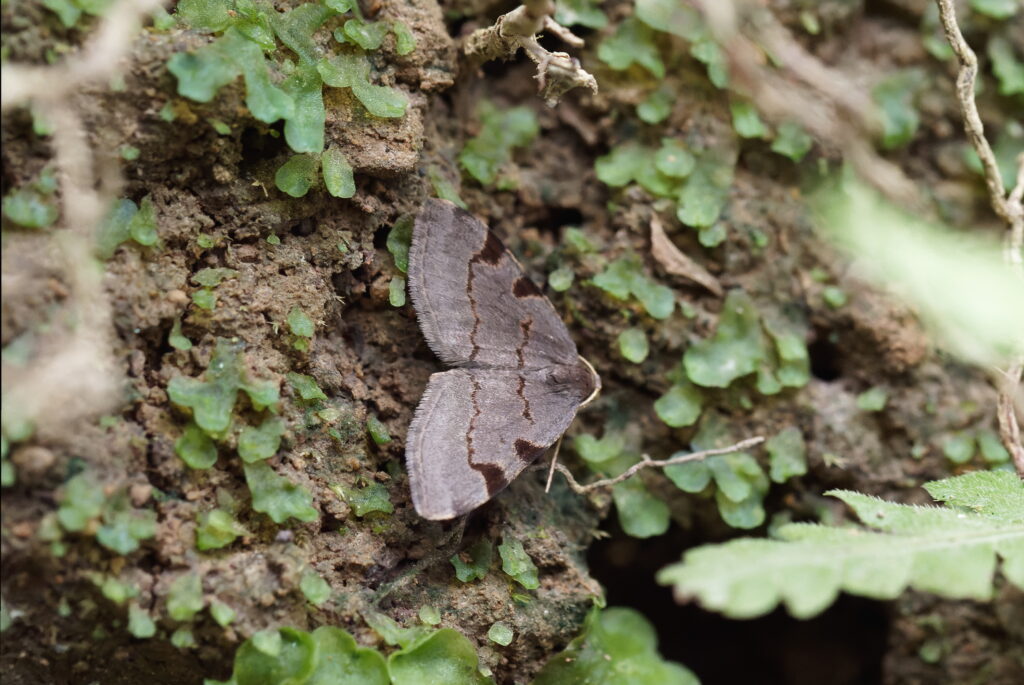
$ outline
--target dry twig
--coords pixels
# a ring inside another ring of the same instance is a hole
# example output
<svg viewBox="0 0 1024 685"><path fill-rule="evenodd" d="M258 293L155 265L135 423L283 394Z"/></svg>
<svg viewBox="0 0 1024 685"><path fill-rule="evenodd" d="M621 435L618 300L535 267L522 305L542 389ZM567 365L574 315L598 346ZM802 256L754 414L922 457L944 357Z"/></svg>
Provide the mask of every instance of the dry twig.
<svg viewBox="0 0 1024 685"><path fill-rule="evenodd" d="M905 207L919 208L925 206L916 186L897 165L879 156L875 151L871 139L879 129L880 121L876 107L866 90L842 71L826 65L805 49L762 3L743 0L697 0L710 29L730 60L730 71L737 85L755 103L759 111L776 124L788 121L796 122L825 148L837 148L863 179L884 195ZM764 55L770 53L779 66L769 66Z"/></svg>
<svg viewBox="0 0 1024 685"><path fill-rule="evenodd" d="M601 480L585 485L580 485L574 478L569 470L561 464L556 464L554 468L564 475L570 488L578 494L583 495L598 489L611 486L626 480L644 468L660 468L704 459L708 457L741 451L764 442L764 437L756 436L744 440L728 447L705 450L679 456L664 460L653 460L647 455L642 455L642 461L635 464L621 474L615 477Z"/></svg>
<svg viewBox="0 0 1024 685"><path fill-rule="evenodd" d="M573 47L583 47L583 41L553 20L554 6L553 0L524 0L522 5L497 19L494 25L476 31L467 38L464 48L465 54L478 63L501 58L511 58L521 47L537 65L538 88L548 106L554 106L565 92L576 87L586 87L595 93L599 87L593 76L581 68L578 60L563 52L549 52L538 43L537 35L546 29Z"/></svg>
<svg viewBox="0 0 1024 685"><path fill-rule="evenodd" d="M1004 192L1004 184L992 149L984 134L984 129L974 97L978 63L976 55L964 38L957 21L953 0L936 0L945 34L959 62L959 67L956 84L956 96L964 121L964 129L982 164L991 207L1008 225L1004 251L1005 259L1020 277L1024 279L1024 187L1024 153L1018 157L1018 170L1015 187L1008 194ZM1024 479L1024 446L1013 397L1020 383L1024 364L1024 341L1021 341L1021 353L1011 365L1000 385L997 407L997 415L1001 440L1011 455L1018 474Z"/></svg>

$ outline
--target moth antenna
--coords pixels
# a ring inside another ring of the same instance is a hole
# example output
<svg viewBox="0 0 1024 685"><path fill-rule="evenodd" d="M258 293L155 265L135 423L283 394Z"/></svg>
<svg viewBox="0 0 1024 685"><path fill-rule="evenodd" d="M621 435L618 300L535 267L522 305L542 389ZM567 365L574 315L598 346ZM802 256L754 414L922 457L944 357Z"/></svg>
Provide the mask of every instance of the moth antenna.
<svg viewBox="0 0 1024 685"><path fill-rule="evenodd" d="M561 435L556 443L551 462L546 483L545 493L549 492L553 480L553 476L556 468L558 455L562 441L562 437Z"/></svg>

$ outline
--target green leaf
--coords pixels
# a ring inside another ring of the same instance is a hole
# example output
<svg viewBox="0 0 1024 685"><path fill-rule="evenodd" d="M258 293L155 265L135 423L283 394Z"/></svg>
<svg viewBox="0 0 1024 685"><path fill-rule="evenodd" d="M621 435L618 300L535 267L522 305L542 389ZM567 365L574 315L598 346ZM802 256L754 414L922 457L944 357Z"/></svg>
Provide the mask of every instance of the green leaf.
<svg viewBox="0 0 1024 685"><path fill-rule="evenodd" d="M448 200L452 202L462 209L467 210L468 206L460 197L456 189L449 180L444 177L436 166L430 166L428 169L428 176L437 198Z"/></svg>
<svg viewBox="0 0 1024 685"><path fill-rule="evenodd" d="M480 133L466 143L459 155L459 163L469 174L482 184L489 185L495 182L502 167L511 162L512 149L526 146L534 139L540 130L534 110L524 106L502 109L485 100L479 105L478 112L482 127Z"/></svg>
<svg viewBox="0 0 1024 685"><path fill-rule="evenodd" d="M727 236L726 228L723 222L717 222L712 225L699 228L698 240L702 246L710 248L715 247L724 242Z"/></svg>
<svg viewBox="0 0 1024 685"><path fill-rule="evenodd" d="M99 517L104 505L105 498L101 484L89 472L83 472L73 477L65 483L57 514L57 518L64 529L70 532L82 531L93 520Z"/></svg>
<svg viewBox="0 0 1024 685"><path fill-rule="evenodd" d="M207 33L222 32L233 23L232 10L232 3L227 0L180 0L175 9L176 16L189 27Z"/></svg>
<svg viewBox="0 0 1024 685"><path fill-rule="evenodd" d="M414 35L408 25L401 21L396 21L391 24L391 29L395 37L396 45L396 53L401 56L407 55L414 51L416 47L416 40Z"/></svg>
<svg viewBox="0 0 1024 685"><path fill-rule="evenodd" d="M307 685L389 685L389 679L386 663L382 655L376 650L359 646L349 633L339 628L328 626L321 626L311 633L317 648L317 660L315 669L308 680L292 682L302 682ZM244 685L239 679L238 685Z"/></svg>
<svg viewBox="0 0 1024 685"><path fill-rule="evenodd" d="M838 491L828 492L850 505L864 523L878 530L830 527L816 524L788 524L778 529L779 540L739 539L720 545L707 545L687 552L682 563L665 568L657 575L660 583L674 585L677 598L696 597L703 606L735 618L749 618L767 613L782 601L796 618L808 618L825 609L841 591L877 599L893 599L908 587L956 599L990 599L997 556L1003 559L1004 576L1019 587L1024 585L1024 575L1019 575L1024 557L1024 491L1018 478L1009 472L980 472L927 484L929 492L957 508L921 507L895 504L857 493Z"/></svg>
<svg viewBox="0 0 1024 685"><path fill-rule="evenodd" d="M836 286L826 286L822 291L822 298L825 303L833 309L837 309L843 306L848 302L848 298L845 292L840 288Z"/></svg>
<svg viewBox="0 0 1024 685"><path fill-rule="evenodd" d="M663 469L664 474L679 488L686 492L695 493L703 491L712 481L712 474L711 470L705 461L698 460L669 466ZM686 454L686 452L677 452L669 458L673 458Z"/></svg>
<svg viewBox="0 0 1024 685"><path fill-rule="evenodd" d="M491 625L486 635L490 641L502 646L508 646L514 640L514 630L503 621L497 621Z"/></svg>
<svg viewBox="0 0 1024 685"><path fill-rule="evenodd" d="M97 232L97 238L96 253L102 259L111 259L120 245L131 237L129 227L131 220L138 211L137 205L129 199L122 198L116 200L104 219Z"/></svg>
<svg viewBox="0 0 1024 685"><path fill-rule="evenodd" d="M447 685L476 685L493 681L481 675L478 669L478 659L475 648L465 636L451 629L440 629L394 653L388 659L388 671L393 685L429 685L435 683Z"/></svg>
<svg viewBox="0 0 1024 685"><path fill-rule="evenodd" d="M791 425L767 440L765 447L769 454L770 474L771 480L777 483L783 483L791 477L807 474L806 447L801 430Z"/></svg>
<svg viewBox="0 0 1024 685"><path fill-rule="evenodd" d="M609 432L599 439L590 434L580 434L575 437L573 443L574 448L578 455L592 465L605 463L622 454L625 447L625 436L620 432Z"/></svg>
<svg viewBox="0 0 1024 685"><path fill-rule="evenodd" d="M314 334L315 330L313 322L299 307L295 306L289 312L287 319L287 323L292 334L303 337L312 338Z"/></svg>
<svg viewBox="0 0 1024 685"><path fill-rule="evenodd" d="M271 417L264 420L258 428L247 426L241 432L238 439L238 454L245 463L252 463L270 458L276 454L280 446L281 438L285 431L284 421L276 417Z"/></svg>
<svg viewBox="0 0 1024 685"><path fill-rule="evenodd" d="M180 317L175 320L168 338L168 344L172 347L179 350L186 351L190 350L193 346L192 342L182 334L182 323Z"/></svg>
<svg viewBox="0 0 1024 685"><path fill-rule="evenodd" d="M913 137L920 123L920 118L914 103L918 91L926 82L925 74L919 69L907 69L893 73L881 80L872 90L872 95L881 112L883 125L882 146L886 149L893 149L907 144Z"/></svg>
<svg viewBox="0 0 1024 685"><path fill-rule="evenodd" d="M384 22L366 22L356 17L345 22L343 30L346 37L359 46L366 50L374 50L380 47L390 27Z"/></svg>
<svg viewBox="0 0 1024 685"><path fill-rule="evenodd" d="M717 222L728 199L735 167L735 158L716 152L706 151L701 153L693 170L677 195L677 218L686 225L698 228L710 226Z"/></svg>
<svg viewBox="0 0 1024 685"><path fill-rule="evenodd" d="M331 593L331 589L328 583L318 574L314 571L308 569L302 573L300 581L300 590L309 602L317 606L322 606L330 597Z"/></svg>
<svg viewBox="0 0 1024 685"><path fill-rule="evenodd" d="M294 102L294 114L286 119L284 129L285 139L291 149L297 153L309 153L317 156L324 150L324 128L326 116L322 95L323 82L314 62L300 64L290 76L282 82L281 88ZM314 5L313 3L296 8L292 13ZM315 165L315 158L311 158L309 163Z"/></svg>
<svg viewBox="0 0 1024 685"><path fill-rule="evenodd" d="M438 609L434 606L424 605L419 608L418 615L420 621L427 625L435 626L439 624L441 620L441 615Z"/></svg>
<svg viewBox="0 0 1024 685"><path fill-rule="evenodd" d="M316 180L318 169L318 158L308 154L298 154L291 157L275 172L275 184L278 189L292 197L298 198L305 196Z"/></svg>
<svg viewBox="0 0 1024 685"><path fill-rule="evenodd" d="M772 151L789 158L794 162L800 162L813 145L813 139L797 124L790 122L783 122L779 126L771 146Z"/></svg>
<svg viewBox="0 0 1024 685"><path fill-rule="evenodd" d="M173 581L169 589L167 599L167 612L172 619L178 621L190 621L205 605L201 581L199 575L195 573L185 573Z"/></svg>
<svg viewBox="0 0 1024 685"><path fill-rule="evenodd" d="M395 88L374 85L364 81L355 83L352 87L352 92L368 111L372 115L383 118L399 118L404 116L409 102L407 96Z"/></svg>
<svg viewBox="0 0 1024 685"><path fill-rule="evenodd" d="M725 52L714 40L709 34L705 33L700 38L693 40L690 51L691 55L699 61L705 64L710 81L718 88L727 88L729 79L728 62Z"/></svg>
<svg viewBox="0 0 1024 685"><path fill-rule="evenodd" d="M227 279L238 277L238 271L228 268L203 268L192 275L191 280L196 284L205 287L216 287L222 282Z"/></svg>
<svg viewBox="0 0 1024 685"><path fill-rule="evenodd" d="M331 486L331 489L344 498L347 503L351 506L355 515L361 518L373 512L381 512L387 514L393 513L394 509L393 505L390 501L390 495L386 486L377 482L371 482L362 488L357 489L340 486Z"/></svg>
<svg viewBox="0 0 1024 685"><path fill-rule="evenodd" d="M888 393L883 387L873 387L857 395L856 402L857 407L863 411L872 412L878 412L885 408L888 400Z"/></svg>
<svg viewBox="0 0 1024 685"><path fill-rule="evenodd" d="M298 6L284 13L270 12L270 22L273 29L281 41L300 57L300 63L312 64L316 62L318 57L318 49L313 37L316 32L325 21L334 14L332 10L318 3L307 3Z"/></svg>
<svg viewBox="0 0 1024 685"><path fill-rule="evenodd" d="M226 627L232 623L236 617L236 612L229 606L217 600L213 600L210 604L209 609L210 615L219 626Z"/></svg>
<svg viewBox="0 0 1024 685"><path fill-rule="evenodd" d="M600 610L595 606L586 620L584 631L570 642L566 650L550 658L533 682L533 685L562 685L572 683L595 685L699 685L698 679L688 670L676 663L663 660L657 650L657 638L654 628L646 618L636 610L617 607Z"/></svg>
<svg viewBox="0 0 1024 685"><path fill-rule="evenodd" d="M321 160L324 182L329 193L334 197L346 199L353 197L356 191L353 170L347 159L340 149L332 146L322 153Z"/></svg>
<svg viewBox="0 0 1024 685"><path fill-rule="evenodd" d="M636 17L655 30L670 33L691 42L695 41L707 33L702 17L695 8L678 2L674 0L635 0Z"/></svg>
<svg viewBox="0 0 1024 685"><path fill-rule="evenodd" d="M241 347L219 338L204 381L195 378L179 377L172 378L168 385L168 395L172 402L180 406L192 409L196 424L210 435L219 435L224 433L230 425L232 409L239 389L247 389L243 380L242 357Z"/></svg>
<svg viewBox="0 0 1024 685"><path fill-rule="evenodd" d="M654 409L661 420L667 425L674 428L693 425L700 416L702 410L703 398L699 389L690 383L675 384L654 403Z"/></svg>
<svg viewBox="0 0 1024 685"><path fill-rule="evenodd" d="M975 434L965 431L955 433L944 441L943 446L943 453L949 460L955 464L964 464L971 460L975 452Z"/></svg>
<svg viewBox="0 0 1024 685"><path fill-rule="evenodd" d="M176 441L174 446L176 454L192 469L207 469L213 466L217 459L217 450L216 446L207 434L198 426L194 423L190 422L185 428L182 434Z"/></svg>
<svg viewBox="0 0 1024 685"><path fill-rule="evenodd" d="M231 28L222 37L222 45L244 77L246 92L246 104L254 118L265 123L273 123L281 119L291 119L296 114L296 103L292 95L273 83L268 63L258 43L242 33L241 29ZM269 40L272 50L275 45L269 31L269 26L264 27L257 23L250 23L249 28L254 32L267 32L262 38Z"/></svg>
<svg viewBox="0 0 1024 685"><path fill-rule="evenodd" d="M650 494L642 482L637 477L614 485L612 492L617 511L619 523L628 535L638 538L646 538L663 534L667 531L669 523L669 511L665 502Z"/></svg>
<svg viewBox="0 0 1024 685"><path fill-rule="evenodd" d="M768 129L762 121L756 108L752 103L745 101L733 101L730 106L734 130L741 138L768 138Z"/></svg>
<svg viewBox="0 0 1024 685"><path fill-rule="evenodd" d="M287 379L290 384L304 401L322 400L326 400L327 396L320 388L313 377L308 375L291 372L287 374Z"/></svg>
<svg viewBox="0 0 1024 685"><path fill-rule="evenodd" d="M655 282L646 275L638 258L634 256L626 256L618 259L608 265L604 271L596 275L591 282L617 299L625 299L631 294L638 299L652 318L659 319L666 319L675 310L675 293L669 288Z"/></svg>
<svg viewBox="0 0 1024 685"><path fill-rule="evenodd" d="M216 509L211 511L200 513L197 520L196 533L196 547L201 551L222 548L232 543L237 537L245 532L231 513L222 509Z"/></svg>
<svg viewBox="0 0 1024 685"><path fill-rule="evenodd" d="M548 284L555 292L563 292L569 289L572 285L575 278L575 274L572 269L566 266L562 266L551 272L548 276Z"/></svg>
<svg viewBox="0 0 1024 685"><path fill-rule="evenodd" d="M318 641L308 633L286 627L271 631L275 639L271 640L257 633L240 645L235 654L233 680L238 685L266 685L290 683L310 683L310 678L317 666ZM326 684L331 680L326 679L319 682ZM329 663L330 659L323 659Z"/></svg>
<svg viewBox="0 0 1024 685"><path fill-rule="evenodd" d="M196 643L194 635L190 628L182 626L176 629L170 636L170 643L175 647L179 649L185 649L195 647Z"/></svg>
<svg viewBox="0 0 1024 685"><path fill-rule="evenodd" d="M302 522L315 521L319 516L317 511L312 505L312 497L308 490L277 475L266 462L261 461L243 465L247 483L252 495L252 506L254 510L266 514L276 523L280 524L293 517Z"/></svg>
<svg viewBox="0 0 1024 685"><path fill-rule="evenodd" d="M477 579L482 579L486 576L493 561L493 545L488 539L481 539L462 552L452 556L450 560L455 569L456 576L462 583L467 583Z"/></svg>
<svg viewBox="0 0 1024 685"><path fill-rule="evenodd" d="M408 258L414 221L412 215L405 215L395 222L390 231L386 240L386 247L393 257L396 268L403 273L407 273L408 265Z"/></svg>
<svg viewBox="0 0 1024 685"><path fill-rule="evenodd" d="M686 148L682 141L670 138L663 138L661 146L655 155L655 166L659 171L667 176L675 178L684 178L692 172L696 165L696 159Z"/></svg>
<svg viewBox="0 0 1024 685"><path fill-rule="evenodd" d="M991 430L985 429L979 431L977 435L978 446L985 461L991 464L998 464L1006 462L1010 459L1009 453L1000 441L999 437Z"/></svg>
<svg viewBox="0 0 1024 685"><path fill-rule="evenodd" d="M156 513L150 510L132 508L125 493L121 492L110 499L105 506L102 519L103 523L96 532L96 539L103 546L121 555L126 555L138 549L142 540L153 538L156 532Z"/></svg>
<svg viewBox="0 0 1024 685"><path fill-rule="evenodd" d="M600 0L555 0L555 21L565 27L580 25L595 29L604 28L609 21L603 11L599 8Z"/></svg>
<svg viewBox="0 0 1024 685"><path fill-rule="evenodd" d="M72 0L42 0L42 5L57 14L65 28L73 28L77 23L81 16L82 12L79 6Z"/></svg>
<svg viewBox="0 0 1024 685"><path fill-rule="evenodd" d="M502 543L497 547L502 560L502 571L528 590L538 589L539 585L537 569L532 560L525 551L521 542L516 539L504 535Z"/></svg>
<svg viewBox="0 0 1024 685"><path fill-rule="evenodd" d="M627 69L634 63L641 65L657 78L662 79L665 75L665 67L653 38L653 32L648 26L634 18L630 17L620 22L614 34L605 38L598 47L598 57L613 69L621 71Z"/></svg>
<svg viewBox="0 0 1024 685"><path fill-rule="evenodd" d="M399 276L394 276L389 283L389 303L395 307L403 307L406 303L406 278Z"/></svg>
<svg viewBox="0 0 1024 685"><path fill-rule="evenodd" d="M621 332L618 337L618 343L620 351L623 357L632 362L638 364L644 361L647 357L649 353L649 346L646 334L642 328L632 327Z"/></svg>
<svg viewBox="0 0 1024 685"><path fill-rule="evenodd" d="M56 221L59 215L59 211L52 199L46 197L33 188L22 188L13 191L3 198L2 207L3 215L16 224L28 228L39 229L48 227Z"/></svg>
<svg viewBox="0 0 1024 685"><path fill-rule="evenodd" d="M733 380L755 372L765 357L765 346L759 323L759 317L752 299L743 290L731 290L726 297L715 334L712 338L693 344L684 355L684 364L688 377L699 386L727 388Z"/></svg>
<svg viewBox="0 0 1024 685"><path fill-rule="evenodd" d="M637 107L637 115L644 122L650 124L657 124L667 119L672 110L673 105L676 99L676 93L670 88L663 86L649 94Z"/></svg>
<svg viewBox="0 0 1024 685"><path fill-rule="evenodd" d="M178 80L178 94L198 102L210 102L220 88L232 82L241 72L227 47L230 39L226 40L223 37L192 52L177 52L167 61L167 68Z"/></svg>
<svg viewBox="0 0 1024 685"><path fill-rule="evenodd" d="M128 622L127 629L132 636L138 639L145 639L153 637L156 633L156 624L150 616L144 609L140 608L136 602L130 602L128 609Z"/></svg>
<svg viewBox="0 0 1024 685"><path fill-rule="evenodd" d="M1014 95L1024 93L1024 61L1015 54L1014 47L1010 40L1000 35L994 35L989 38L987 45L987 51L992 65L992 69L999 82L999 94L1004 95Z"/></svg>
<svg viewBox="0 0 1024 685"><path fill-rule="evenodd" d="M375 444L380 445L388 444L392 439L389 432L384 424L374 415L370 415L367 419L366 425L371 438Z"/></svg>
<svg viewBox="0 0 1024 685"><path fill-rule="evenodd" d="M971 8L980 13L996 19L1006 19L1015 15L1020 8L1018 0L970 0L970 4Z"/></svg>

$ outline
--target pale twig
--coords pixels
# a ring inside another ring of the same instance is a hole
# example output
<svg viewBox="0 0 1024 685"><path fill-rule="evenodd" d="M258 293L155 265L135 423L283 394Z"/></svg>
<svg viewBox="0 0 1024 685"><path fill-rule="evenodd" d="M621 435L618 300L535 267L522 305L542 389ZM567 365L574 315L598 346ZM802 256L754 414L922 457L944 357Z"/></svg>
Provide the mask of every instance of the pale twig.
<svg viewBox="0 0 1024 685"><path fill-rule="evenodd" d="M564 475L570 488L578 494L583 495L600 488L609 487L626 480L644 468L660 468L704 459L708 457L741 451L764 442L764 437L758 436L744 440L729 447L704 450L663 460L652 460L648 455L642 455L642 461L635 464L621 474L615 477L601 480L585 485L581 485L577 482L568 469L561 464L557 464L555 468Z"/></svg>
<svg viewBox="0 0 1024 685"><path fill-rule="evenodd" d="M936 0L945 34L959 62L959 67L956 84L956 96L964 121L965 132L981 162L992 208L1008 225L1004 252L1005 260L1020 277L1024 278L1024 187L1024 153L1018 157L1018 170L1015 186L1007 195L994 153L984 134L984 128L974 97L978 63L976 55L964 38L956 18L953 0ZM1013 397L1021 380L1024 358L1023 354L1012 363L1000 385L997 403L997 417L1001 440L1012 457L1018 475L1024 479L1024 449Z"/></svg>
<svg viewBox="0 0 1024 685"><path fill-rule="evenodd" d="M748 96L766 118L776 124L791 122L799 124L824 148L838 150L863 179L881 193L905 207L922 208L924 203L916 186L897 165L879 156L869 140L880 129L878 111L866 89L839 69L829 66L800 46L800 42L759 2L723 0L697 0L700 8L715 39L728 55L733 89ZM778 67L770 66L765 58L766 51L771 54Z"/></svg>
<svg viewBox="0 0 1024 685"><path fill-rule="evenodd" d="M0 108L27 104L30 100L60 102L70 92L91 84L104 81L117 71L123 58L128 54L141 26L142 19L164 4L164 0L122 0L106 10L102 22L81 50L67 57L61 64L53 66L41 66L6 63L0 69Z"/></svg>
<svg viewBox="0 0 1024 685"><path fill-rule="evenodd" d="M537 42L537 35L546 29L573 47L582 47L584 42L568 29L558 24L552 17L555 7L551 0L524 0L523 4L506 14L499 17L492 26L473 32L465 41L463 51L468 57L479 63L501 58L511 58L521 47L537 66L536 78L541 96L549 106L554 106L565 92L576 87L585 87L596 93L598 86L593 76L581 68L579 61L562 52L549 52Z"/></svg>

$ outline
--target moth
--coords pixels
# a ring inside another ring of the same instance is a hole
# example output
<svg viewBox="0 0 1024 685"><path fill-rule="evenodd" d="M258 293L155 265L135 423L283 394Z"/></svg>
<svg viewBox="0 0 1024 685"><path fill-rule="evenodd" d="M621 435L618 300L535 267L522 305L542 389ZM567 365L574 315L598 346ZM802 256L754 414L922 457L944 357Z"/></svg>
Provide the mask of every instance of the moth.
<svg viewBox="0 0 1024 685"><path fill-rule="evenodd" d="M424 204L415 220L408 264L409 291L422 333L435 354L454 369L432 374L407 433L406 459L413 503L418 513L426 519L444 520L463 515L489 500L560 438L581 408L599 393L601 382L595 370L577 351L576 346L556 310L494 234L477 218L448 201L431 199Z"/></svg>

